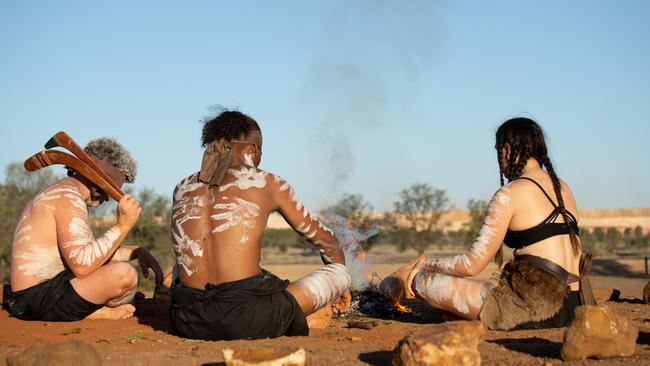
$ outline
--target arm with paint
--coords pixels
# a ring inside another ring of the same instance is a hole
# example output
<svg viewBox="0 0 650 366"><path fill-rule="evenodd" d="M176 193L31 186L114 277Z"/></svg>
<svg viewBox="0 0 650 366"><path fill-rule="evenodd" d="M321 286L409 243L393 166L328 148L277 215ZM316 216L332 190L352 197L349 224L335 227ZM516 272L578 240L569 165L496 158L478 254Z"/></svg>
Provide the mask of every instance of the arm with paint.
<svg viewBox="0 0 650 366"><path fill-rule="evenodd" d="M277 210L285 219L294 230L318 249L325 264L334 263L338 263L345 264L343 249L331 230L324 225L318 220L314 218L310 212L305 208L293 189L285 180L274 176L275 195L277 206Z"/></svg>
<svg viewBox="0 0 650 366"><path fill-rule="evenodd" d="M513 212L510 202L510 190L507 185L498 190L495 194L490 202L489 206L478 236L469 250L465 253L453 256L427 259L420 262L414 269L409 276L408 284L411 284L415 274L419 271L436 272L458 277L472 277L478 275L493 259L501 246L510 222Z"/></svg>
<svg viewBox="0 0 650 366"><path fill-rule="evenodd" d="M173 193L173 198L171 224L171 242L176 258L176 264L179 270L182 269L187 276L192 276L197 269L197 266L195 258L203 256L202 233L203 229L210 226L207 215L204 212L208 201L196 193L204 184L196 181L198 174L193 174L182 181L177 185Z"/></svg>
<svg viewBox="0 0 650 366"><path fill-rule="evenodd" d="M137 222L141 209L133 197L129 195L124 195L118 204L118 222L98 238L94 238L89 223L87 209L81 196L72 198L64 203L69 206L56 211L55 217L57 232L57 240L61 254L67 265L76 276L82 277L91 273L111 258L116 252L129 231Z"/></svg>

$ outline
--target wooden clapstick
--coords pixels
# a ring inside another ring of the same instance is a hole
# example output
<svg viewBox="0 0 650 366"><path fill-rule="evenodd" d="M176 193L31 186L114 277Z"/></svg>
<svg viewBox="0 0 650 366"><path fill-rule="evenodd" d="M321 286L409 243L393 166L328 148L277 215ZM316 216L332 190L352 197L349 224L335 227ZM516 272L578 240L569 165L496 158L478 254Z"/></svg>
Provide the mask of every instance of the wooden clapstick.
<svg viewBox="0 0 650 366"><path fill-rule="evenodd" d="M62 151L54 150L47 150L35 154L25 160L24 165L25 169L29 171L35 171L50 165L64 165L74 170L89 180L115 200L119 202L124 193L120 189L116 189L103 178L100 174L78 158Z"/></svg>
<svg viewBox="0 0 650 366"><path fill-rule="evenodd" d="M117 191L120 192L120 187L115 184L111 177L108 176L95 162L65 131L59 131L44 145L46 149L50 149L54 147L61 147L66 149L88 166L91 168L101 177Z"/></svg>

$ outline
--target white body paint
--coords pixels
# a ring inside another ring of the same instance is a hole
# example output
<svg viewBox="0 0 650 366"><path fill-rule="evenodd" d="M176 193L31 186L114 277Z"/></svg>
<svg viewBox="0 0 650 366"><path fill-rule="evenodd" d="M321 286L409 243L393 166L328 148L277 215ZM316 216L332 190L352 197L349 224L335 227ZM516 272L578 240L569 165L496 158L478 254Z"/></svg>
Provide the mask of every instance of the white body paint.
<svg viewBox="0 0 650 366"><path fill-rule="evenodd" d="M71 211L72 215L66 228L71 238L60 246L66 249L73 248L68 253L68 257L73 263L81 265L90 265L100 257L105 256L111 249L114 243L121 235L120 230L116 228L111 228L100 238L94 239L87 220L88 216L87 207L78 187L70 185L59 185L45 190L38 194L31 202L26 209L27 212L32 207L43 207L49 210L55 210L58 201L65 201L65 207ZM40 281L44 281L53 277L65 268L64 262L61 257L61 252L57 244L47 245L32 242L32 238L29 234L32 230L32 225L23 225L28 216L24 213L16 229L14 240L14 250L20 252L14 257L25 261L17 265L17 267L24 275L33 277ZM17 249L18 244L22 247Z"/></svg>
<svg viewBox="0 0 650 366"><path fill-rule="evenodd" d="M189 277L196 271L192 257L202 257L203 253L203 249L201 245L198 241L190 239L184 230L183 226L187 221L200 219L200 209L206 205L204 197L188 197L187 194L194 191L203 185L200 183L195 183L198 173L185 179L176 187L176 191L174 196L175 204L173 208L172 228L173 246L176 253L178 253L177 260L177 264L181 267Z"/></svg>
<svg viewBox="0 0 650 366"><path fill-rule="evenodd" d="M345 266L341 264L333 263L320 268L297 281L311 296L314 301L314 309L319 309L331 303L343 294L343 292L349 288L351 281L350 276Z"/></svg>
<svg viewBox="0 0 650 366"><path fill-rule="evenodd" d="M69 232L74 235L74 239L62 244L66 248L71 247L68 257L76 264L88 266L93 264L97 259L105 256L109 253L115 242L121 235L121 230L115 226L106 231L100 238L94 239L86 221L82 220L77 217L73 217L68 227Z"/></svg>
<svg viewBox="0 0 650 366"><path fill-rule="evenodd" d="M471 309L481 309L491 285L486 282L482 284L474 281L435 273L418 273L414 280L414 287L418 296L426 300L429 304L434 306L450 302L454 309L460 313L465 315L469 314Z"/></svg>
<svg viewBox="0 0 650 366"><path fill-rule="evenodd" d="M296 209L297 211L301 211L304 207L303 203L301 201L298 197L293 188L289 187L290 200L296 205ZM303 217L307 217L307 211L306 209L303 213Z"/></svg>
<svg viewBox="0 0 650 366"><path fill-rule="evenodd" d="M244 164L250 167L254 167L254 165L253 158L251 154L244 154L244 159L243 157L244 163Z"/></svg>
<svg viewBox="0 0 650 366"><path fill-rule="evenodd" d="M472 268L473 262L479 259L484 259L488 252L488 248L495 238L497 231L496 226L503 209L509 207L511 199L509 195L510 189L505 185L495 194L489 205L487 214L477 238L468 252L463 254L447 257L430 259L425 261L425 265L429 270L446 274L455 275L466 272Z"/></svg>
<svg viewBox="0 0 650 366"><path fill-rule="evenodd" d="M235 202L227 203L219 203L214 205L213 208L217 210L224 210L227 212L211 215L211 219L217 221L226 221L214 227L212 231L213 233L222 232L236 226L241 225L243 232L239 244L245 244L248 240L248 230L255 227L255 219L260 215L260 208L257 204L235 197Z"/></svg>
<svg viewBox="0 0 650 366"><path fill-rule="evenodd" d="M229 173L236 177L236 180L234 182L223 185L219 187L219 191L222 192L232 187L236 187L240 189L245 190L251 188L261 188L265 187L266 183L266 177L267 173L262 171L257 170L255 167L249 167L243 166L238 170L232 169L228 169Z"/></svg>
<svg viewBox="0 0 650 366"><path fill-rule="evenodd" d="M20 254L15 255L15 257L25 260L25 263L18 265L18 268L24 275L34 277L40 282L53 278L57 274L64 270L64 265L60 257L58 247L56 246L49 246L36 244L32 244L29 249L24 251Z"/></svg>

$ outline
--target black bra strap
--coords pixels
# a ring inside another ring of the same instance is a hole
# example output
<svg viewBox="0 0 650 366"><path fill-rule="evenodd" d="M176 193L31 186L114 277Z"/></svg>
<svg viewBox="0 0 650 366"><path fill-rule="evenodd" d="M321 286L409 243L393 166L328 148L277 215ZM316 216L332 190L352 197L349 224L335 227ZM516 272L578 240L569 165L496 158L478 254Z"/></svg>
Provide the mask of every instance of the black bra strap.
<svg viewBox="0 0 650 366"><path fill-rule="evenodd" d="M528 180L532 182L540 188L540 189L548 199L550 201L554 208L558 208L558 207L540 184L534 180L530 178L526 177L520 177L516 179L524 179Z"/></svg>

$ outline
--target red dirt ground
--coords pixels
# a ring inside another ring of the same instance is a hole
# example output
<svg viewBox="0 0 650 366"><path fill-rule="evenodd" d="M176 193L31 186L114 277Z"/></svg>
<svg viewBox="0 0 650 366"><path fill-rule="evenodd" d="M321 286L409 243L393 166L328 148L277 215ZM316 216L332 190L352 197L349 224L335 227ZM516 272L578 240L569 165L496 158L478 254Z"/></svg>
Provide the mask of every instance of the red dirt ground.
<svg viewBox="0 0 650 366"><path fill-rule="evenodd" d="M380 325L370 330L352 329L347 328L347 318L337 318L325 329L312 331L310 337L282 337L277 339L230 341L197 341L183 339L172 334L171 325L167 317L168 302L151 299L147 299L137 304L136 317L122 321L87 320L70 323L58 323L37 321L25 322L11 317L4 311L0 312L0 356L20 352L29 346L52 344L74 339L81 340L95 347L101 354L104 365L155 365L159 366L176 365L223 365L221 350L228 347L253 347L291 345L303 347L307 352L309 365L390 365L392 347L405 335L426 329L430 323L443 321L441 315L420 301L408 302L416 314L407 314L395 319L383 319ZM549 365L561 363L560 352L564 329L552 329L505 332L489 331L479 346L483 365ZM574 364L618 365L623 364L650 364L650 306L634 299L624 299L611 304L626 313L640 329L636 354L630 358L600 361L590 360Z"/></svg>
<svg viewBox="0 0 650 366"><path fill-rule="evenodd" d="M136 303L136 317L118 321L101 320L59 323L37 321L25 322L8 316L7 312L0 310L0 365L4 365L5 355L22 352L26 347L58 343L74 339L84 341L97 349L102 356L104 365L223 365L222 349L230 347L257 347L291 345L303 347L307 352L309 365L390 365L391 351L400 339L412 332L422 331L432 323L443 321L442 315L419 300L406 302L415 312L395 319L383 319L380 325L370 330L347 329L348 318L335 318L326 329L312 331L310 337L283 337L275 339L230 341L196 341L183 339L172 334L171 324L167 317L169 302L151 299ZM650 365L650 306L639 300L643 286L648 282L649 276L644 274L643 261L605 259L594 260L591 279L594 288L618 288L622 295L622 300L610 303L625 313L640 328L636 354L630 358L599 361L593 360L568 364L620 365L625 364ZM483 365L550 365L562 363L560 353L564 329L514 331L510 332L489 331L479 346ZM282 278L297 279L320 265L283 265L265 266ZM373 265L373 270L384 276L400 267L400 263ZM488 276L492 269L487 269L484 275Z"/></svg>

